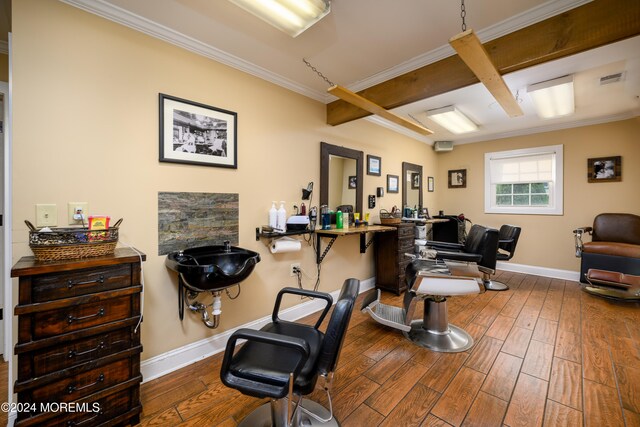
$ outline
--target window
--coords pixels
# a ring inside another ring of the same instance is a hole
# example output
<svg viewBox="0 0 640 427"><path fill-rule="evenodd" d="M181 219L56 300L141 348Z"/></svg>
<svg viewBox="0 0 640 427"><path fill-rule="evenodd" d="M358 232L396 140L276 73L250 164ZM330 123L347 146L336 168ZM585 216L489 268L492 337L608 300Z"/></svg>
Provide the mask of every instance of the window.
<svg viewBox="0 0 640 427"><path fill-rule="evenodd" d="M485 213L538 214L563 215L563 181L562 177L563 153L563 145L558 145L490 153L485 154Z"/></svg>

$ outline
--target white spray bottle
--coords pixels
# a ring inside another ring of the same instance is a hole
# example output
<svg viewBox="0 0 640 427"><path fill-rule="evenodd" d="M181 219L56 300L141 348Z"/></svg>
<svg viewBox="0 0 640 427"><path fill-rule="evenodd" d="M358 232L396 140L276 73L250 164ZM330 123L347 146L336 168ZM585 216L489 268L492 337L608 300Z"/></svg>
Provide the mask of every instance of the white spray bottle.
<svg viewBox="0 0 640 427"><path fill-rule="evenodd" d="M277 227L277 214L276 201L272 201L272 205L269 211L269 225L272 229L276 229Z"/></svg>

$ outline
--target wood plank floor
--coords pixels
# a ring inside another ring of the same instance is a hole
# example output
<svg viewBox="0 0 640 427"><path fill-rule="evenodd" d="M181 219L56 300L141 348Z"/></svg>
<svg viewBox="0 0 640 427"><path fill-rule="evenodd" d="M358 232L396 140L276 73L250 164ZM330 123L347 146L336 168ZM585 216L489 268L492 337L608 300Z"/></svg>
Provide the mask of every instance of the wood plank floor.
<svg viewBox="0 0 640 427"><path fill-rule="evenodd" d="M334 413L343 426L599 426L640 426L640 304L615 302L595 297L580 291L579 283L502 271L497 278L509 284L511 290L449 298L449 321L467 330L476 340L474 347L464 353L436 353L416 346L405 339L400 332L376 323L356 307L343 348L333 388ZM222 385L219 378L220 354L142 385L143 426L220 426L231 427L264 401L245 396ZM401 306L401 298L384 292L383 302ZM326 406L327 400L323 393L317 390L310 396ZM315 316L309 316L304 322L312 322Z"/></svg>

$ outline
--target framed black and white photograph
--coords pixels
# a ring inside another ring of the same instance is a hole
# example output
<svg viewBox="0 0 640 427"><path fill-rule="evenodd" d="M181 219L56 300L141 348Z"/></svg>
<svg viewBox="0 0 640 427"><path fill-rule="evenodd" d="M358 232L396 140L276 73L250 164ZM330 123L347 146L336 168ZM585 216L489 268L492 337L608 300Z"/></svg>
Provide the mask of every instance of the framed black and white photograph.
<svg viewBox="0 0 640 427"><path fill-rule="evenodd" d="M398 193L399 191L399 176L397 175L387 175L387 193Z"/></svg>
<svg viewBox="0 0 640 427"><path fill-rule="evenodd" d="M458 170L448 170L448 188L466 188L467 180L466 173L466 169L462 169Z"/></svg>
<svg viewBox="0 0 640 427"><path fill-rule="evenodd" d="M411 189L420 189L421 185L420 181L421 175L420 173L411 173Z"/></svg>
<svg viewBox="0 0 640 427"><path fill-rule="evenodd" d="M434 177L428 177L427 186L428 193L429 192L434 192Z"/></svg>
<svg viewBox="0 0 640 427"><path fill-rule="evenodd" d="M348 188L351 189L356 189L357 187L357 176L349 176L348 179Z"/></svg>
<svg viewBox="0 0 640 427"><path fill-rule="evenodd" d="M621 156L613 156L611 157L592 158L588 159L588 183L601 182L614 182L621 181Z"/></svg>
<svg viewBox="0 0 640 427"><path fill-rule="evenodd" d="M371 155L367 155L367 175L381 176L381 158L377 156Z"/></svg>
<svg viewBox="0 0 640 427"><path fill-rule="evenodd" d="M159 93L159 161L229 168L237 168L237 113Z"/></svg>

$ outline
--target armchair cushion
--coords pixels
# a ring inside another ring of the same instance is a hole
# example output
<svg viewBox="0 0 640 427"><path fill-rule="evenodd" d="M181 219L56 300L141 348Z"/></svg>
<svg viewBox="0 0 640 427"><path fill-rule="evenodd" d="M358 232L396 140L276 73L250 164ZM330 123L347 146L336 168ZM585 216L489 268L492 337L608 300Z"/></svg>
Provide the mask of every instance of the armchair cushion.
<svg viewBox="0 0 640 427"><path fill-rule="evenodd" d="M593 241L591 242L584 243L582 251L586 253L590 253L625 257L636 258L640 258L640 245L634 244L614 242Z"/></svg>

